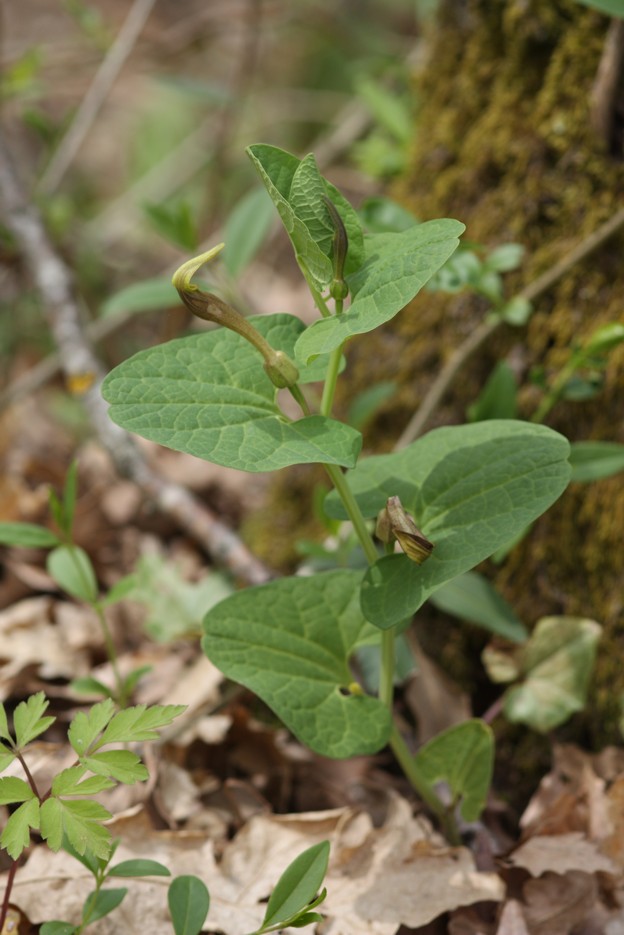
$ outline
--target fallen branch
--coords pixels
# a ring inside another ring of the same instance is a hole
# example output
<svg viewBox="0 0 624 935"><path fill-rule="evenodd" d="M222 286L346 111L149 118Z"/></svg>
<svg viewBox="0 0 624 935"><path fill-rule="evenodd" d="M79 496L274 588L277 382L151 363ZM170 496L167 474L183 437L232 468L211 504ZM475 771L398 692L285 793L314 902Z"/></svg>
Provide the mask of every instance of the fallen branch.
<svg viewBox="0 0 624 935"><path fill-rule="evenodd" d="M120 474L135 482L160 510L171 518L208 552L215 562L249 584L258 584L268 580L271 574L249 551L234 532L224 524L186 489L163 478L149 466L130 435L110 420L100 389L104 371L85 332L69 271L50 243L40 215L35 208L27 203L4 140L0 139L0 198L6 226L13 234L42 299L47 320L57 348L61 365L70 391L81 398L95 431L110 454Z"/></svg>

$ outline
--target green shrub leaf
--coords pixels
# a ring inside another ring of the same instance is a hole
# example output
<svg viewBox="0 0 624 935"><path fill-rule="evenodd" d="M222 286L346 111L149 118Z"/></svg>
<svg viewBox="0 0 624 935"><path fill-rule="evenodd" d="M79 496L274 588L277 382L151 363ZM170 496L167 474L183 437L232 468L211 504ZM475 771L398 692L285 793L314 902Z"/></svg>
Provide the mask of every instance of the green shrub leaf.
<svg viewBox="0 0 624 935"><path fill-rule="evenodd" d="M567 440L547 427L509 420L491 420L475 424L436 429L399 452L365 459L346 477L365 517L375 517L390 496L397 495L422 532L435 546L430 558L419 567L403 555L383 557L367 571L362 588L362 608L366 617L382 628L393 626L412 615L439 586L468 570L508 542L553 503L567 486L570 472ZM331 517L346 518L340 502L333 492L327 498L324 506Z"/></svg>
<svg viewBox="0 0 624 935"><path fill-rule="evenodd" d="M130 751L122 750L115 750L94 754L81 759L82 764L87 768L100 776L109 777L126 784L132 784L138 781L145 781L148 777L148 771L138 756Z"/></svg>
<svg viewBox="0 0 624 935"><path fill-rule="evenodd" d="M276 389L264 371L261 355L237 334L223 328L175 341L141 352L115 369L104 381L103 394L111 404L110 417L125 428L154 441L216 463L252 472L273 470L299 463L324 462L346 466L354 466L361 444L361 435L349 426L321 416L310 416L291 423L276 405ZM275 349L292 354L295 342L304 325L292 315L273 315L252 318L254 325ZM302 369L300 382L317 381L323 374L323 369Z"/></svg>
<svg viewBox="0 0 624 935"><path fill-rule="evenodd" d="M131 284L108 298L101 307L100 312L101 317L110 317L116 315L174 308L179 305L179 296L169 277L162 277L145 280Z"/></svg>
<svg viewBox="0 0 624 935"><path fill-rule="evenodd" d="M292 917L308 907L320 888L327 871L330 849L329 841L323 841L309 848L297 857L282 874L270 897L262 924L262 928L288 922Z"/></svg>
<svg viewBox="0 0 624 935"><path fill-rule="evenodd" d="M197 935L201 931L209 911L210 901L209 891L203 882L197 877L189 875L176 877L168 888L168 904L173 924L175 935Z"/></svg>
<svg viewBox="0 0 624 935"><path fill-rule="evenodd" d="M461 816L467 821L476 821L485 805L492 775L494 755L494 742L492 730L481 719L474 719L449 728L424 745L416 756L416 762L429 783L444 781L448 784L455 803L460 803Z"/></svg>
<svg viewBox="0 0 624 935"><path fill-rule="evenodd" d="M326 354L341 346L343 342L354 335L371 331L392 318L410 302L421 288L444 263L457 247L464 225L455 220L443 219L416 225L399 234L379 234L368 237L365 242L367 259L357 272L347 278L352 298L351 305L341 315L318 320L304 332L297 343L296 356L298 360L305 361L318 354Z"/></svg>
<svg viewBox="0 0 624 935"><path fill-rule="evenodd" d="M362 573L344 570L309 577L289 577L234 594L209 612L204 620L205 636L202 643L205 653L226 676L245 685L266 702L302 742L320 754L336 758L376 752L386 743L390 730L389 711L376 699L363 694L352 694L348 688L353 679L349 666L349 658L356 646L375 637L374 631L364 620L358 605L358 593Z"/></svg>

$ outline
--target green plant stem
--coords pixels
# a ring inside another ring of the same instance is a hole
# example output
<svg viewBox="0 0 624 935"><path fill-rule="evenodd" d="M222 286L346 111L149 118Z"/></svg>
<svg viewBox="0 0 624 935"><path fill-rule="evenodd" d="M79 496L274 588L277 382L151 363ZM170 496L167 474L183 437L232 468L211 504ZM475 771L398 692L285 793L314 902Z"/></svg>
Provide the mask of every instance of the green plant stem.
<svg viewBox="0 0 624 935"><path fill-rule="evenodd" d="M311 282L309 278L306 276L306 282L315 304L322 317L326 318L331 316L330 310L321 294Z"/></svg>
<svg viewBox="0 0 624 935"><path fill-rule="evenodd" d="M530 421L534 423L542 423L548 414L560 399L566 385L583 361L582 355L577 354L573 354L568 362L562 369L556 377L552 385L545 394L540 403L531 417Z"/></svg>
<svg viewBox="0 0 624 935"><path fill-rule="evenodd" d="M461 843L460 837L453 813L446 809L431 786L423 776L400 733L395 721L393 725L390 741L390 745L408 780L421 798L437 817L448 841L454 845ZM358 504L341 470L336 465L324 464L325 468L341 499L358 537L368 562L372 565L378 560L378 553ZM382 631L381 648L381 665L379 699L392 711L395 662L395 628Z"/></svg>
<svg viewBox="0 0 624 935"><path fill-rule="evenodd" d="M38 790L35 782L26 762L21 753L18 750L15 754L16 758L20 764L25 774L29 785L32 791L37 798L42 802L41 796ZM2 931L2 927L0 924L0 932Z"/></svg>
<svg viewBox="0 0 624 935"><path fill-rule="evenodd" d="M367 560L371 565L377 562L379 556L360 509L342 471L335 465L323 464L341 499L364 551Z"/></svg>
<svg viewBox="0 0 624 935"><path fill-rule="evenodd" d="M299 405L305 415L307 416L311 415L310 407L301 389L298 384L296 384L288 388L291 395Z"/></svg>
<svg viewBox="0 0 624 935"><path fill-rule="evenodd" d="M112 668L115 681L117 697L117 703L121 709L124 707L127 701L125 688L118 664L118 657L112 636L102 608L99 604L94 604L93 607L97 615L102 632L106 652Z"/></svg>
<svg viewBox="0 0 624 935"><path fill-rule="evenodd" d="M339 370L342 356L342 345L332 351L330 356L322 397L320 408L321 415L328 417L331 415Z"/></svg>
<svg viewBox="0 0 624 935"><path fill-rule="evenodd" d="M428 781L423 776L416 759L409 750L395 723L393 727L390 739L390 746L410 783L425 803L438 818L448 842L455 846L461 844L461 838L452 812L447 810Z"/></svg>

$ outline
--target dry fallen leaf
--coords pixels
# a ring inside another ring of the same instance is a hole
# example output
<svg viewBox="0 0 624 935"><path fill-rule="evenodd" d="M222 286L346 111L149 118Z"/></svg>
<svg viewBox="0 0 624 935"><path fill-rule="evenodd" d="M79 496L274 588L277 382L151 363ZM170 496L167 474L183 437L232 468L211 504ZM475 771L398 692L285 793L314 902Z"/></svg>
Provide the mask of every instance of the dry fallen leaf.
<svg viewBox="0 0 624 935"><path fill-rule="evenodd" d="M525 919L521 904L516 900L510 900L505 904L500 918L498 927L496 931L496 935L530 935Z"/></svg>
<svg viewBox="0 0 624 935"><path fill-rule="evenodd" d="M566 834L547 836L535 836L531 838L514 851L508 858L509 862L515 866L524 868L535 878L549 871L562 875L573 870L582 871L589 874L601 871L612 874L617 874L617 867L610 859L600 852L598 845L590 841L580 831Z"/></svg>
<svg viewBox="0 0 624 935"><path fill-rule="evenodd" d="M526 906L524 912L531 935L567 935L587 917L596 902L598 894L598 884L595 876L578 871L572 871L564 875L548 872L538 879L531 879L523 886L523 894Z"/></svg>

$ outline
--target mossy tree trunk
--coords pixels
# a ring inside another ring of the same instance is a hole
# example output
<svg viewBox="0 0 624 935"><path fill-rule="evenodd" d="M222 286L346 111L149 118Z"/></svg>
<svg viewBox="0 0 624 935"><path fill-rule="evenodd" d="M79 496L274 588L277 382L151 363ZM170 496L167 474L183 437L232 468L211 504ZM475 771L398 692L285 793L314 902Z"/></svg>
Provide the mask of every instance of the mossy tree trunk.
<svg viewBox="0 0 624 935"><path fill-rule="evenodd" d="M441 7L431 38L429 61L419 79L418 94L422 102L411 163L395 194L423 219L450 215L467 223L466 238L492 247L513 240L526 246L526 261L509 283L510 293L532 281L624 205L624 158L617 106L605 139L592 130L592 96L609 29L608 19L570 0L447 0ZM574 484L497 572L496 580L529 626L546 613L590 616L605 626L591 705L584 721L592 745L621 740L618 728L624 684L624 474L588 485ZM624 239L620 234L572 271L536 303L536 310L526 329L507 328L467 364L430 425L460 422L497 360L508 355L521 381L521 417L531 418L540 394L528 379L534 366L552 376L567 360L571 347L603 322L624 322ZM394 412L386 412L383 424L401 428L450 352L472 331L485 312L479 300L423 294L392 325L386 338L393 372L402 387ZM624 347L611 353L602 390L596 400L580 403L558 403L546 421L573 440L596 439L624 442ZM380 356L363 343L356 350L360 386L371 384L371 362ZM624 83L620 80L616 102L624 100Z"/></svg>

